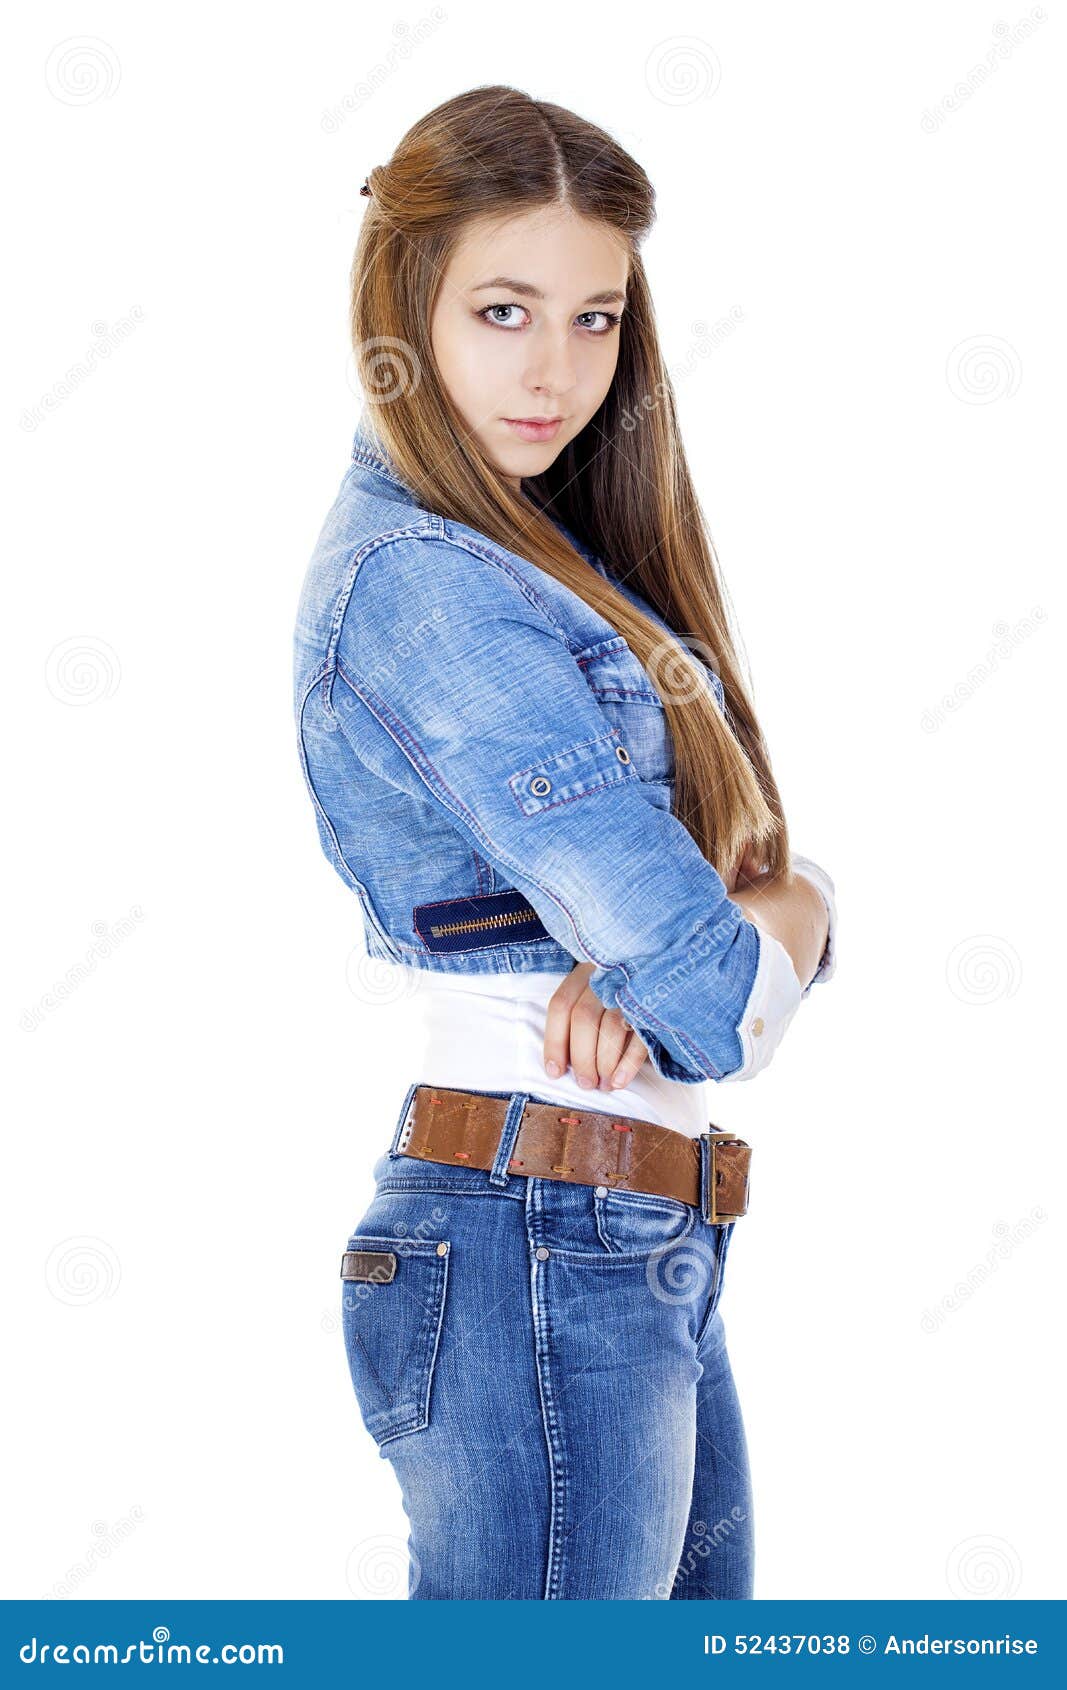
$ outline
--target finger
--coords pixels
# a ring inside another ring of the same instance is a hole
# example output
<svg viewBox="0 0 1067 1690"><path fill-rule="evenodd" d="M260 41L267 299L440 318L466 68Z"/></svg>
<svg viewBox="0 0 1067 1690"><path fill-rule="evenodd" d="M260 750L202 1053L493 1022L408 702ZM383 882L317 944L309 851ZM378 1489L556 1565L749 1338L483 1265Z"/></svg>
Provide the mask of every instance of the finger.
<svg viewBox="0 0 1067 1690"><path fill-rule="evenodd" d="M644 1043L636 1032L631 1031L624 1049L611 1078L611 1089L617 1089L630 1083L648 1059L648 1050Z"/></svg>
<svg viewBox="0 0 1067 1690"><path fill-rule="evenodd" d="M604 1090L610 1089L612 1076L626 1047L630 1029L620 1012L614 1009L603 1009L603 1005L599 1027L596 1050L597 1083Z"/></svg>
<svg viewBox="0 0 1067 1690"><path fill-rule="evenodd" d="M572 1008L585 989L585 983L592 965L579 964L563 979L550 998L546 1011L543 1057L546 1070L550 1077L557 1078L565 1072L571 1060L569 1037Z"/></svg>
<svg viewBox="0 0 1067 1690"><path fill-rule="evenodd" d="M595 1088L600 1080L597 1055L601 1020L605 1013L604 1005L592 993L584 992L571 1009L569 1030L570 1064L576 1079L582 1088Z"/></svg>

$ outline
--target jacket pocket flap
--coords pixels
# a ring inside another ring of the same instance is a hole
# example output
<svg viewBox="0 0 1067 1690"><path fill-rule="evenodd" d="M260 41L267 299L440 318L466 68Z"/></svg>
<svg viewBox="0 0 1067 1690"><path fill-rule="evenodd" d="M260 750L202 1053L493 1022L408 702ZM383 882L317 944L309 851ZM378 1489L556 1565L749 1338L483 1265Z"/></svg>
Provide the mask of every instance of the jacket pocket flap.
<svg viewBox="0 0 1067 1690"><path fill-rule="evenodd" d="M520 810L525 815L532 815L604 788L640 779L618 728L567 748L558 754L517 772L510 777L509 786Z"/></svg>

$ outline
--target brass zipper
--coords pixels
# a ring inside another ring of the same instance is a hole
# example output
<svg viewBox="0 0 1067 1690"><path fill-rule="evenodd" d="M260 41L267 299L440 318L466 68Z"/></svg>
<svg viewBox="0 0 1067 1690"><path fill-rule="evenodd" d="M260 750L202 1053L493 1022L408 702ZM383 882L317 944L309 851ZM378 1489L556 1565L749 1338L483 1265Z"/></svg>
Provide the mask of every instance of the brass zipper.
<svg viewBox="0 0 1067 1690"><path fill-rule="evenodd" d="M537 918L534 911L512 911L491 916L477 920L471 920L441 925L431 925L430 932L433 937L440 937L492 928L529 921Z"/></svg>

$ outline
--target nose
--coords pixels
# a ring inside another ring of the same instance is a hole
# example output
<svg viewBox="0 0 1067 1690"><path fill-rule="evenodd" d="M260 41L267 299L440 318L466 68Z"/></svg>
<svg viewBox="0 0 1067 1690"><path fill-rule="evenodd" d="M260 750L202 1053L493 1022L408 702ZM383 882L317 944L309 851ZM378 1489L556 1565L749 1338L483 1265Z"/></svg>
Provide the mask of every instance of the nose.
<svg viewBox="0 0 1067 1690"><path fill-rule="evenodd" d="M573 354L573 342L569 332L545 330L533 345L527 372L527 383L532 389L545 390L558 398L570 391L576 381Z"/></svg>

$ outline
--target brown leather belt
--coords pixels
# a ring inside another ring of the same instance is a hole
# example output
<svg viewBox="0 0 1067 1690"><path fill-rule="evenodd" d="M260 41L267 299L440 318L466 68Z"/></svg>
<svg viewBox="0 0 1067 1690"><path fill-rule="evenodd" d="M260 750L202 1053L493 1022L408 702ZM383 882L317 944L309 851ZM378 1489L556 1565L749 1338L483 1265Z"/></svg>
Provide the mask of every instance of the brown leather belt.
<svg viewBox="0 0 1067 1690"><path fill-rule="evenodd" d="M667 1196L701 1208L704 1218L713 1224L726 1224L747 1214L751 1147L742 1139L714 1127L696 1137L643 1120L530 1100L526 1101L506 1173ZM494 1167L510 1099L473 1091L418 1085L414 1089L408 1113L397 1140L397 1151L412 1157L488 1170Z"/></svg>

